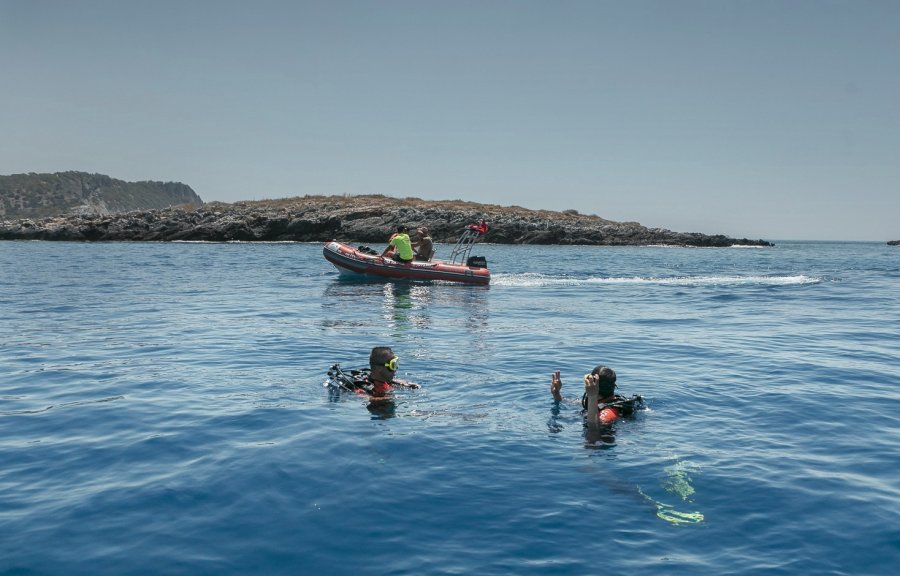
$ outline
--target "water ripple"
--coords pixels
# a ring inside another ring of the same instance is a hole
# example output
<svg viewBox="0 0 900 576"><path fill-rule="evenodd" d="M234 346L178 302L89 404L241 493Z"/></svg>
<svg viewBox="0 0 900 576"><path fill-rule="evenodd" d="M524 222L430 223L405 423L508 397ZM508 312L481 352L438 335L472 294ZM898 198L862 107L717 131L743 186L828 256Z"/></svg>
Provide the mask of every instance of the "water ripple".
<svg viewBox="0 0 900 576"><path fill-rule="evenodd" d="M874 244L783 244L766 250L713 250L684 248L483 246L495 278L489 288L433 283L343 282L321 256L320 244L107 243L0 243L0 267L17 272L0 279L0 487L0 573L70 574L203 573L573 574L600 570L633 574L889 574L899 562L900 486L896 473L900 424L900 374L893 345L900 338L896 254ZM600 362L616 368L621 393L642 393L649 408L614 425L614 445L587 449L579 406L582 375ZM401 376L422 383L422 390L400 390L389 405L374 405L355 394L333 395L322 384L328 365L364 366L374 344L390 344L401 358ZM562 371L564 402L554 405L547 389L552 371Z"/></svg>

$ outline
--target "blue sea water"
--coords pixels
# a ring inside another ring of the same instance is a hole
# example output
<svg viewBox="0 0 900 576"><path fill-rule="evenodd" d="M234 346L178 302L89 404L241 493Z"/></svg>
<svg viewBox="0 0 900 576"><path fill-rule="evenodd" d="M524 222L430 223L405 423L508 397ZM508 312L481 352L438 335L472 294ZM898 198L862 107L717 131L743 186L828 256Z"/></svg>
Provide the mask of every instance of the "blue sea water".
<svg viewBox="0 0 900 576"><path fill-rule="evenodd" d="M494 272L491 286L347 281L322 259L320 244L67 243L1 242L0 264L0 574L691 574L894 574L900 560L900 251L884 244L784 242L773 248L477 246ZM582 375L600 362L616 369L622 394L642 393L649 409L616 424L614 446L587 447L578 404ZM373 345L391 345L400 358L402 377L422 383L421 390L399 390L390 410L371 408L359 395L332 395L323 385L328 366L363 367ZM552 371L561 369L567 401L555 406L547 390Z"/></svg>

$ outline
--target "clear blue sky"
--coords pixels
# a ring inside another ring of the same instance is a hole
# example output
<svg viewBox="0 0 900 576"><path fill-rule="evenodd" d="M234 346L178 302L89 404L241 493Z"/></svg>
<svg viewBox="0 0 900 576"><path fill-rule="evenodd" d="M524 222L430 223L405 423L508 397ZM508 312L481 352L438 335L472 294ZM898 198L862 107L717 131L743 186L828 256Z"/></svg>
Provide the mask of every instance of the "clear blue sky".
<svg viewBox="0 0 900 576"><path fill-rule="evenodd" d="M0 174L81 170L128 180L182 181L207 200L231 201L313 194L370 194L465 200L580 212L676 230L770 239L888 240L900 237L900 1L715 0L605 1L342 1L0 0Z"/></svg>

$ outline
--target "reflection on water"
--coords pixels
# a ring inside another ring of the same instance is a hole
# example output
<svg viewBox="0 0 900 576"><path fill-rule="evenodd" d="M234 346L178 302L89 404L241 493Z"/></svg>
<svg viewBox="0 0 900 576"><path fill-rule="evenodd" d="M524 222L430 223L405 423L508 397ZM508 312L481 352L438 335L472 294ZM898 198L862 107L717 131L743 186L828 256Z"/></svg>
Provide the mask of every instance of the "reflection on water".
<svg viewBox="0 0 900 576"><path fill-rule="evenodd" d="M324 328L358 328L370 325L376 318L368 315L363 311L377 311L377 320L387 327L392 338L403 339L432 327L436 318L443 322L457 323L462 322L467 333L473 336L468 345L483 349L488 325L488 287L464 285L440 282L419 282L376 280L366 281L338 279L326 286L322 300L323 315L321 321ZM460 316L459 311L467 312Z"/></svg>
<svg viewBox="0 0 900 576"><path fill-rule="evenodd" d="M361 312L374 309L381 300L380 285L367 282L347 282L335 281L327 285L323 293L321 305L323 311L321 322L323 327L340 329L345 328L354 329L368 326L371 322L369 318Z"/></svg>
<svg viewBox="0 0 900 576"><path fill-rule="evenodd" d="M371 398L366 407L371 414L373 420L383 420L395 417L396 415L396 405L393 399L389 398Z"/></svg>
<svg viewBox="0 0 900 576"><path fill-rule="evenodd" d="M605 448L615 446L616 442L615 431L614 425L586 425L584 430L585 446L592 448Z"/></svg>
<svg viewBox="0 0 900 576"><path fill-rule="evenodd" d="M427 329L431 323L430 310L430 303L432 299L431 285L413 284L406 282L391 282L383 284L382 316L393 337L399 337L410 330L410 328Z"/></svg>
<svg viewBox="0 0 900 576"><path fill-rule="evenodd" d="M375 398L361 392L344 388L333 384L333 381L326 380L323 386L327 389L329 402L336 403L351 400L367 399L366 409L370 412L373 420L382 420L392 418L396 416L396 404L392 396L380 397Z"/></svg>
<svg viewBox="0 0 900 576"><path fill-rule="evenodd" d="M584 446L588 448L605 448L615 446L616 442L616 436L615 423L603 425L588 425L585 421L584 412L581 408L580 402L569 400L553 401L550 416L547 422L548 431L553 434L563 431L567 425L579 425L583 426ZM566 411L562 413L561 407L567 407Z"/></svg>

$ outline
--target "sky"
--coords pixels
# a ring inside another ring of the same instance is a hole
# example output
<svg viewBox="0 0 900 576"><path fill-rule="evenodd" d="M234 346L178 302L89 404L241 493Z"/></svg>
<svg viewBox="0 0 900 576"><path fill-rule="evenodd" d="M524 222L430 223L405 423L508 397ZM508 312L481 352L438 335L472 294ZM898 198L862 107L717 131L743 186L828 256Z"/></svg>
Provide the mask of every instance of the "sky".
<svg viewBox="0 0 900 576"><path fill-rule="evenodd" d="M438 200L464 200L537 209L569 210L679 231L773 240L900 240L900 1L765 0L411 1L0 0L0 174L77 170L128 180L178 181L189 185L205 200L233 201L297 196L378 194Z"/></svg>

